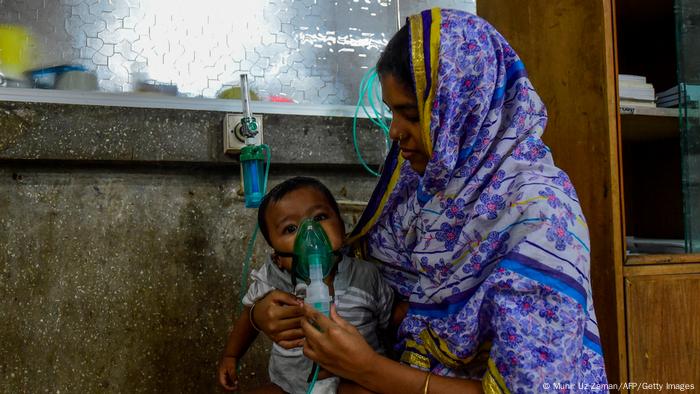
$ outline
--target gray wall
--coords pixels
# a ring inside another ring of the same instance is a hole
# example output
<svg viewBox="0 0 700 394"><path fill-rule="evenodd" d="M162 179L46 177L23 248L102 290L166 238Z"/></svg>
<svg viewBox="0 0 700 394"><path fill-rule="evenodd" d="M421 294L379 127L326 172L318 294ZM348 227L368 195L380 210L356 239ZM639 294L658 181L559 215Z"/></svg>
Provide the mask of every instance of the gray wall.
<svg viewBox="0 0 700 394"><path fill-rule="evenodd" d="M243 207L237 161L220 153L223 113L0 102L0 347L0 392L217 392L216 368L238 299L242 262L257 212ZM366 201L376 180L357 166L352 148L351 119L265 115L265 139L273 149L272 184L294 175L312 175L324 181L340 200ZM268 342L260 338L244 360L242 387L252 387L265 380ZM361 135L371 163L382 160L376 131L367 132L368 122L363 121ZM348 223L357 218L362 204L341 203ZM268 251L261 236L256 244L255 267Z"/></svg>

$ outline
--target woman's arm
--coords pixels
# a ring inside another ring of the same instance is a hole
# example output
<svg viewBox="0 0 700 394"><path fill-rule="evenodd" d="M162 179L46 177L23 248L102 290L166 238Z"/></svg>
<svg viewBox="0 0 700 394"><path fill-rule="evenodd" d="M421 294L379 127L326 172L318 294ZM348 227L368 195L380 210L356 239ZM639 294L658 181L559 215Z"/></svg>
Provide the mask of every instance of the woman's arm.
<svg viewBox="0 0 700 394"><path fill-rule="evenodd" d="M376 393L424 393L428 373L396 362L378 354L370 347L356 328L337 315L334 305L331 309L331 319L324 316L308 305L304 305L305 319L301 321L301 326L306 337L304 348L304 354L338 376L351 380ZM431 375L427 392L432 393L458 392L465 393L482 393L481 382L454 378L449 378Z"/></svg>
<svg viewBox="0 0 700 394"><path fill-rule="evenodd" d="M492 311L488 323L493 334L486 379L502 382L511 392L525 390L550 391L555 383L565 382L574 387L588 387L591 392L607 391L603 358L599 346L593 342L598 340L590 330L595 328L595 324L587 325L594 320L587 313L585 289L574 280L549 267L521 255L515 255L516 259L503 261L482 286L488 286L487 295L482 301L482 308Z"/></svg>
<svg viewBox="0 0 700 394"><path fill-rule="evenodd" d="M273 290L264 297L255 303L251 316L253 324L273 341L284 348L289 349L296 347L302 346L304 342L304 335L301 329L301 320L303 315L302 302L293 295L279 290Z"/></svg>

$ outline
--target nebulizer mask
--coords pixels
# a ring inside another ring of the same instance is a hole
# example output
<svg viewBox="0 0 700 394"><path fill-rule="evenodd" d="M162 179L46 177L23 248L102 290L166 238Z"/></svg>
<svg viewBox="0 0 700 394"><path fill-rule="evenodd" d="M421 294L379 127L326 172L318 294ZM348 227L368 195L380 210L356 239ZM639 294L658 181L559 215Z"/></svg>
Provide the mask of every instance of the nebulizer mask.
<svg viewBox="0 0 700 394"><path fill-rule="evenodd" d="M331 299L328 287L323 279L330 275L340 254L333 251L331 243L326 233L320 223L312 219L303 219L299 226L295 240L293 253L274 251L279 257L292 257L292 284L296 289L297 279L307 284L304 302L320 312L326 316L330 316ZM312 393L319 371L319 366L314 362L313 376L307 389L307 394Z"/></svg>
<svg viewBox="0 0 700 394"><path fill-rule="evenodd" d="M306 218L300 223L295 240L293 253L274 251L279 257L292 257L292 265L291 274L294 287L298 281L307 283L306 297L308 303L308 298L314 291L318 290L324 292L322 286L326 287L325 293L327 294L327 287L322 280L330 275L340 255L340 252L334 252L330 241L326 233L320 223L312 219ZM326 298L322 294L321 298Z"/></svg>

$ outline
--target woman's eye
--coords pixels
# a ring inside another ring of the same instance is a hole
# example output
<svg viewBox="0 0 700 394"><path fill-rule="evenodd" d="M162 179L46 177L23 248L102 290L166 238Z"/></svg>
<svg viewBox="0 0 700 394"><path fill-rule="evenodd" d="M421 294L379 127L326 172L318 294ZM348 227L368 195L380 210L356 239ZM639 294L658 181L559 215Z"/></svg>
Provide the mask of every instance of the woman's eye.
<svg viewBox="0 0 700 394"><path fill-rule="evenodd" d="M283 231L286 234L290 234L295 232L297 228L297 226L295 225L289 225L285 227Z"/></svg>
<svg viewBox="0 0 700 394"><path fill-rule="evenodd" d="M419 122L420 119L418 113L416 112L412 112L405 114L405 119L409 121L410 122L415 123Z"/></svg>
<svg viewBox="0 0 700 394"><path fill-rule="evenodd" d="M318 222L324 220L328 219L328 216L325 214L318 214L320 215L316 215L313 219Z"/></svg>

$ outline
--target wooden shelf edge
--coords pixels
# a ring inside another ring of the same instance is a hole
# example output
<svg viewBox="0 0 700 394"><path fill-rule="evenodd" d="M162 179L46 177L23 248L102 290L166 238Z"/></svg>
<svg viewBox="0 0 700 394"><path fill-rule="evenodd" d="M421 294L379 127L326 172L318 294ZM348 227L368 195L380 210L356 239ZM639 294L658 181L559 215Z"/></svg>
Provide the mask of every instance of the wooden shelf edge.
<svg viewBox="0 0 700 394"><path fill-rule="evenodd" d="M624 278L627 278L643 276L674 275L700 274L700 264L678 264L670 265L667 264L663 265L630 266L623 267L623 274Z"/></svg>
<svg viewBox="0 0 700 394"><path fill-rule="evenodd" d="M628 105L620 105L620 115L624 116L637 115L646 116L669 117L679 117L679 108L653 107L640 106Z"/></svg>
<svg viewBox="0 0 700 394"><path fill-rule="evenodd" d="M649 254L627 255L625 261L625 265L631 266L648 265L673 264L700 263L700 253L692 253L688 254Z"/></svg>
<svg viewBox="0 0 700 394"><path fill-rule="evenodd" d="M623 267L623 276L625 280L634 277L649 276L672 275L683 275L700 274L700 263L686 263L684 264L665 264L649 265L627 266Z"/></svg>

